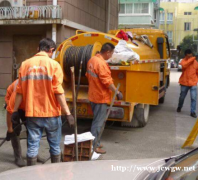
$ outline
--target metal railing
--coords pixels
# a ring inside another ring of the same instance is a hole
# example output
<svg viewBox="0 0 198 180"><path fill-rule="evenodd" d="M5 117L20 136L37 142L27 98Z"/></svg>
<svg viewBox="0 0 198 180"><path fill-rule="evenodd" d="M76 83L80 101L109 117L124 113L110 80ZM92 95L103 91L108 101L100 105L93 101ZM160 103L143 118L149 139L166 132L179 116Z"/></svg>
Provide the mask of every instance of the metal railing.
<svg viewBox="0 0 198 180"><path fill-rule="evenodd" d="M60 6L59 5L55 6L51 5L47 5L45 6L30 6L12 7L0 7L0 20L7 19L7 20L10 19L10 20L13 19L61 19L62 17L62 10Z"/></svg>

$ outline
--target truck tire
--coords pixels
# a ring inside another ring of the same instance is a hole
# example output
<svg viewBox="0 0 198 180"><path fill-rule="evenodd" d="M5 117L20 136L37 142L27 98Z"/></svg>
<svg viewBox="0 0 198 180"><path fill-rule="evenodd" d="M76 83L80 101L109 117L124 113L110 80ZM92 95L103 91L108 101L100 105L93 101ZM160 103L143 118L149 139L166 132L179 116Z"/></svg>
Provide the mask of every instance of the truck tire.
<svg viewBox="0 0 198 180"><path fill-rule="evenodd" d="M130 122L122 122L122 126L124 126L138 128L146 126L147 122L148 122L149 114L150 105L146 104L140 104L136 106L134 110L134 114L132 118L132 121Z"/></svg>

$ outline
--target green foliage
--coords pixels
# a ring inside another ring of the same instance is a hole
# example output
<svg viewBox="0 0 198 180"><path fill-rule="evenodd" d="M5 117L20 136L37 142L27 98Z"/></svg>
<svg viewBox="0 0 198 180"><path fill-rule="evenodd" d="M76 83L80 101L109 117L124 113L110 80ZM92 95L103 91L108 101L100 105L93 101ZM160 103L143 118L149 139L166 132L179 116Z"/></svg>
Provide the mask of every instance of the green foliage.
<svg viewBox="0 0 198 180"><path fill-rule="evenodd" d="M197 41L193 41L193 35L187 35L189 36L185 36L180 44L181 50L180 57L184 57L184 53L186 49L191 49L193 53L193 54L197 54L197 43L198 43Z"/></svg>

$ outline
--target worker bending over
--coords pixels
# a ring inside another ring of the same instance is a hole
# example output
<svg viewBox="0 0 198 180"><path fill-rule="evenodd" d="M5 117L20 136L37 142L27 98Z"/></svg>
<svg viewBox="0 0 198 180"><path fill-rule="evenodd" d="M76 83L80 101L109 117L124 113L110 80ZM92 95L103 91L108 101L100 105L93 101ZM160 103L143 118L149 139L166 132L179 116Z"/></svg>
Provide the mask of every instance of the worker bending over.
<svg viewBox="0 0 198 180"><path fill-rule="evenodd" d="M100 53L97 54L91 58L88 62L87 67L87 71L86 75L88 79L89 85L88 97L91 103L91 107L94 115L91 128L91 132L95 138L93 144L94 146L98 137L102 126L105 120L105 119L107 112L107 103L110 103L111 99L111 91L115 92L116 88L113 82L110 69L106 61L107 60L111 58L115 48L113 44L109 43L105 43L102 47ZM96 152L103 154L107 152L102 149L103 146L100 143L100 138L97 145ZM123 96L121 92L117 92L117 96L118 100L122 100Z"/></svg>
<svg viewBox="0 0 198 180"><path fill-rule="evenodd" d="M50 147L51 161L53 163L60 162L61 151L60 146L62 125L61 116L61 111L66 114L66 119L72 124L75 122L66 103L64 95L64 91L62 87L63 77L63 73L59 63L51 59L52 55L56 48L54 41L48 38L45 38L40 41L39 46L39 52L33 57L23 62L20 68L19 73L19 82L16 89L17 93L15 103L14 112L12 116L12 122L17 122L19 118L18 110L19 106L23 99L25 102L25 115L27 120L28 138L27 163L28 166L34 165L36 164L39 147L40 139L41 139L43 130L45 129L47 137L48 142Z"/></svg>
<svg viewBox="0 0 198 180"><path fill-rule="evenodd" d="M26 166L26 164L22 157L22 153L19 136L21 131L21 125L17 124L15 124L12 126L11 118L14 108L14 103L16 95L16 87L18 83L18 79L17 79L7 88L7 92L5 98L7 114L7 128L8 128L6 136L6 140L9 141L11 140L11 143L13 148L15 160L15 164L20 167ZM21 122L25 122L25 115L24 108L23 104L21 104L18 111L20 118L23 121ZM14 127L14 131L13 129Z"/></svg>

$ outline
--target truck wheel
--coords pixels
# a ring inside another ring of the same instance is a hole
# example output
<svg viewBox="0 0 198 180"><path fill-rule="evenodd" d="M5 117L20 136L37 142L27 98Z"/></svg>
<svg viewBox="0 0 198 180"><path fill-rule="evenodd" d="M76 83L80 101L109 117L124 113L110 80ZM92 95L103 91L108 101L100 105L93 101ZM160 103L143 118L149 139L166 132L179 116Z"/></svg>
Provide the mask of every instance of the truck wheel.
<svg viewBox="0 0 198 180"><path fill-rule="evenodd" d="M136 106L134 110L134 114L131 122L122 122L122 126L134 127L136 128L140 127L144 127L147 123L148 122L149 114L150 105L146 104L140 104Z"/></svg>

